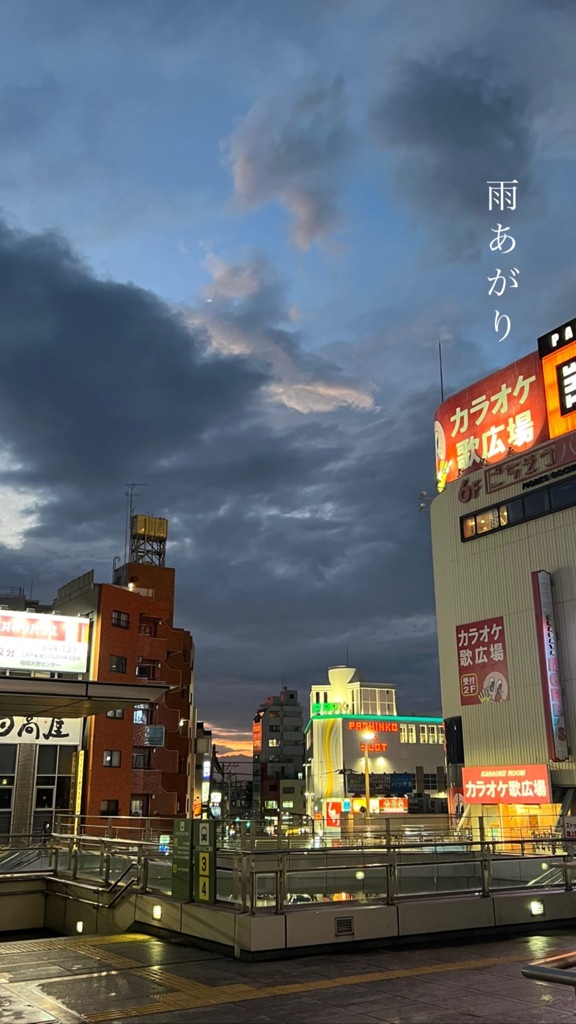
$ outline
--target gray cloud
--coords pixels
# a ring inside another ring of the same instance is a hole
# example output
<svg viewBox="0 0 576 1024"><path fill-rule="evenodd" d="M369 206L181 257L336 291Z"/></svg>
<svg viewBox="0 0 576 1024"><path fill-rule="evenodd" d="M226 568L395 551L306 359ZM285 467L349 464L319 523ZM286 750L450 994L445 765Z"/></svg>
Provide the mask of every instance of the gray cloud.
<svg viewBox="0 0 576 1024"><path fill-rule="evenodd" d="M398 152L399 166L396 182L398 190L436 225L436 245L451 257L476 255L480 247L479 219L486 222L488 204L486 181L518 179L521 183L523 210L527 207L532 187L533 149L530 128L529 101L522 86L503 85L499 82L497 68L491 59L479 60L469 51L444 56L428 63L412 60L404 62L395 85L376 102L372 114L372 124L378 139L388 152Z"/></svg>
<svg viewBox="0 0 576 1024"><path fill-rule="evenodd" d="M245 727L252 707L277 686L282 672L305 693L311 671L341 660L346 643L365 670L392 679L400 670L407 694L416 693L421 671L434 674L432 595L427 523L416 512L417 494L433 471L432 442L427 434L434 399L425 391L408 411L399 400L381 415L345 410L306 417L293 412L279 418L261 396L269 381L260 357L210 356L206 335L189 327L155 296L138 288L97 279L62 238L27 235L0 227L0 273L5 286L1 292L0 402L4 411L3 445L0 455L0 491L38 498L35 525L22 508L24 543L0 544L0 582L29 588L32 577L36 595L50 601L58 585L94 566L98 579L110 580L112 559L122 548L125 483L142 481L136 509L169 516L171 527L169 559L178 571L178 623L193 630L198 648L198 699L201 715L231 729ZM258 324L257 293L247 295L251 328ZM275 303L265 297L259 317L262 332ZM330 374L330 362L306 356L303 361ZM286 350L298 364L299 343L287 337ZM10 511L2 502L0 516L10 525ZM409 666L404 658L407 642L412 653ZM242 290L245 274L236 274Z"/></svg>
<svg viewBox="0 0 576 1024"><path fill-rule="evenodd" d="M293 219L291 234L294 244L301 249L308 249L316 241L331 233L338 226L339 214L334 194L333 176L335 168L350 150L351 135L346 123L343 79L339 77L327 82L317 75L287 103L285 95L255 105L243 119L228 143L228 156L233 170L235 193L242 204L249 208L255 208L276 198L291 212Z"/></svg>

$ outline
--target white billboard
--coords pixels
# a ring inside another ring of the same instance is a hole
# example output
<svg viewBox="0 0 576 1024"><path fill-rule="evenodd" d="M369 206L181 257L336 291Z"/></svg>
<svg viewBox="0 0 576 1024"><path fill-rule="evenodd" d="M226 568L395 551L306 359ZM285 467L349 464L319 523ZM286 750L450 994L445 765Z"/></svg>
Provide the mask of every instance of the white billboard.
<svg viewBox="0 0 576 1024"><path fill-rule="evenodd" d="M81 737L82 719L67 719L30 716L23 717L7 716L0 716L0 744L9 743L20 743L50 745L70 745L79 746Z"/></svg>
<svg viewBox="0 0 576 1024"><path fill-rule="evenodd" d="M4 610L0 610L0 669L78 673L85 673L87 669L90 620L82 617Z"/></svg>

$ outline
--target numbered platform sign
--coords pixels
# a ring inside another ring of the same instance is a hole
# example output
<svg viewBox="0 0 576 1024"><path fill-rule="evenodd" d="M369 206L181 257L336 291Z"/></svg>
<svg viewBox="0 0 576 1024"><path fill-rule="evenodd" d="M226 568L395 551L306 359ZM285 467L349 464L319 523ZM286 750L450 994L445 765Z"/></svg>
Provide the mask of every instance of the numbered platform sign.
<svg viewBox="0 0 576 1024"><path fill-rule="evenodd" d="M194 821L194 897L198 902L209 903L214 903L216 896L216 823L212 821Z"/></svg>

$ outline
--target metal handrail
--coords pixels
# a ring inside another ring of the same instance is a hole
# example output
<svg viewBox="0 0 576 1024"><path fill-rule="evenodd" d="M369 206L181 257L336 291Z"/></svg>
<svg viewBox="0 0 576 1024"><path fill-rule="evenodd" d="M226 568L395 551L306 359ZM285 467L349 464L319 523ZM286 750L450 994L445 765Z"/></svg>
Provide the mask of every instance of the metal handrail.
<svg viewBox="0 0 576 1024"><path fill-rule="evenodd" d="M574 987L576 996L576 974L569 974L570 969L576 966L576 952L567 953L525 965L521 969L522 975L528 979L546 982L563 984Z"/></svg>
<svg viewBox="0 0 576 1024"><path fill-rule="evenodd" d="M110 887L109 886L108 892L114 891L122 881L128 873L136 867L135 862L130 862L122 873L118 877Z"/></svg>

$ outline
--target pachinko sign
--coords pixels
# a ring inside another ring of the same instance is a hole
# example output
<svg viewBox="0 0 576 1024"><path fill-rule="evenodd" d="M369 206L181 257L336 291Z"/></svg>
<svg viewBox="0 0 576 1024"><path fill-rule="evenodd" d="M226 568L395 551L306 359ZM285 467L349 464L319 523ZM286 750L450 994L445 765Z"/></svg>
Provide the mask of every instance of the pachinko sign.
<svg viewBox="0 0 576 1024"><path fill-rule="evenodd" d="M460 702L462 706L484 704L492 701L497 703L509 700L509 683L504 622L502 616L456 626L456 636L459 678Z"/></svg>
<svg viewBox="0 0 576 1024"><path fill-rule="evenodd" d="M453 396L443 403L436 413L435 424L436 473L438 490L442 491L447 483L480 466L498 462L513 453L526 451L548 439L547 413L541 362L537 353L532 353Z"/></svg>
<svg viewBox="0 0 576 1024"><path fill-rule="evenodd" d="M542 764L532 764L528 765L462 768L463 799L466 804L550 804L549 770L547 766Z"/></svg>
<svg viewBox="0 0 576 1024"><path fill-rule="evenodd" d="M89 618L3 610L0 613L0 669L78 673L84 673L87 669L90 623Z"/></svg>

